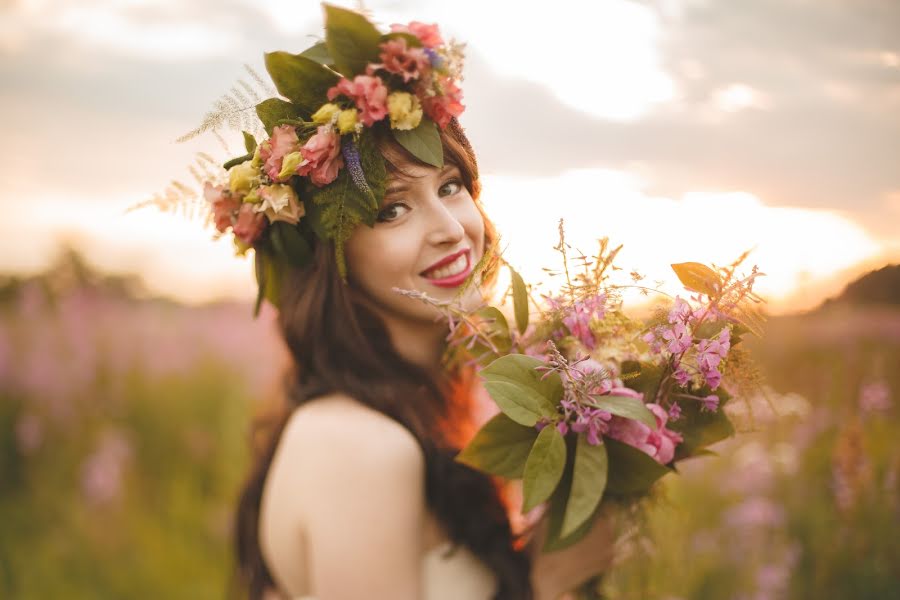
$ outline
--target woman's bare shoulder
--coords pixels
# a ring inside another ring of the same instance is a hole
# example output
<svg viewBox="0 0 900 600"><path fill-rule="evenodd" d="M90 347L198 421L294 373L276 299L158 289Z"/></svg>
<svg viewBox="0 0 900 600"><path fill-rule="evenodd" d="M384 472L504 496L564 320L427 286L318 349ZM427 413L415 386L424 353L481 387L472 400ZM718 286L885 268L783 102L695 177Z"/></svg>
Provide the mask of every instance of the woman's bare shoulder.
<svg viewBox="0 0 900 600"><path fill-rule="evenodd" d="M279 451L279 461L289 463L294 473L317 477L327 470L330 479L358 478L374 471L390 471L394 478L406 476L416 478L423 475L424 457L416 438L408 429L393 419L345 394L331 394L310 400L294 410L283 431Z"/></svg>

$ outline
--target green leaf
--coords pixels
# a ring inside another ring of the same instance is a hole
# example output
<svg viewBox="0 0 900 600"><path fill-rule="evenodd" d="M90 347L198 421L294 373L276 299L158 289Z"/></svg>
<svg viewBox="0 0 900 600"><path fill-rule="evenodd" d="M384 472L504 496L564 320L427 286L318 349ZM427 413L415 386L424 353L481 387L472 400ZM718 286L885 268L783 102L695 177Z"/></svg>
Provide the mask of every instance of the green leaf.
<svg viewBox="0 0 900 600"><path fill-rule="evenodd" d="M443 158L443 148L437 126L434 122L424 116L416 128L409 130L390 129L397 142L418 159L424 163L441 169L444 165Z"/></svg>
<svg viewBox="0 0 900 600"><path fill-rule="evenodd" d="M679 402L682 410L681 416L678 420L667 423L668 428L681 434L683 438L683 442L676 446L675 461L697 455L699 451L707 446L732 436L735 432L733 425L722 409L728 398L724 390L717 390L716 395L720 396L720 407L714 412L701 410L700 401ZM707 387L706 392L702 390L696 393L702 396L710 393Z"/></svg>
<svg viewBox="0 0 900 600"><path fill-rule="evenodd" d="M521 276L511 267L509 267L512 281L514 311L517 328L520 334L524 334L527 328L529 320L529 311L527 289Z"/></svg>
<svg viewBox="0 0 900 600"><path fill-rule="evenodd" d="M563 383L557 372L542 380L543 373L534 369L544 364L537 358L521 354L510 354L497 359L480 371L480 376L487 382L507 382L532 388L549 403L550 409L555 412L555 408L563 396Z"/></svg>
<svg viewBox="0 0 900 600"><path fill-rule="evenodd" d="M253 155L251 152L251 154L241 155L243 156L233 158L223 164L223 168L226 170L229 170L234 167L247 161L252 159Z"/></svg>
<svg viewBox="0 0 900 600"><path fill-rule="evenodd" d="M258 294L254 309L254 317L258 315L262 300L266 299L277 308L280 302L280 291L282 268L280 261L262 246L255 249L255 271L258 287Z"/></svg>
<svg viewBox="0 0 900 600"><path fill-rule="evenodd" d="M508 352L512 344L508 323L505 317L501 311L495 307L488 306L478 310L476 314L484 320L493 344L502 355Z"/></svg>
<svg viewBox="0 0 900 600"><path fill-rule="evenodd" d="M291 264L301 267L309 263L312 257L312 250L308 242L302 235L296 225L292 225L283 221L274 221L270 227L270 238L274 251L283 257Z"/></svg>
<svg viewBox="0 0 900 600"><path fill-rule="evenodd" d="M524 498L522 512L527 512L550 497L559 482L565 468L566 460L566 443L561 433L552 424L543 428L538 435L528 455L524 470L523 493Z"/></svg>
<svg viewBox="0 0 900 600"><path fill-rule="evenodd" d="M246 150L248 154L252 156L255 151L257 146L257 142L255 138L252 134L245 131L242 131L243 136Z"/></svg>
<svg viewBox="0 0 900 600"><path fill-rule="evenodd" d="M333 59L336 70L349 78L364 72L368 62L377 62L380 51L381 34L370 22L357 12L325 4L325 41L329 54Z"/></svg>
<svg viewBox="0 0 900 600"><path fill-rule="evenodd" d="M373 225L376 214L372 209L369 196L358 188L351 180L348 170L344 168L339 170L337 177L331 184L321 187L310 184L305 195L312 201L303 203L308 214L305 219L319 238L332 240L335 245L336 258L340 275L346 280L347 273L344 246L355 228L360 224Z"/></svg>
<svg viewBox="0 0 900 600"><path fill-rule="evenodd" d="M592 398L592 401L596 406L613 414L619 416L640 421L652 429L657 429L657 426L655 417L642 401L636 398L623 396L600 396Z"/></svg>
<svg viewBox="0 0 900 600"><path fill-rule="evenodd" d="M723 320L716 320L714 321L704 321L694 330L694 337L700 339L711 339L720 334L721 330L727 326L727 322Z"/></svg>
<svg viewBox="0 0 900 600"><path fill-rule="evenodd" d="M601 500L606 487L608 474L608 458L605 444L593 445L589 444L585 435L577 435L576 450L572 484L561 528L561 537L565 538L573 533L591 517L598 506Z"/></svg>
<svg viewBox="0 0 900 600"><path fill-rule="evenodd" d="M332 66L334 61L328 52L326 41L320 41L299 54L304 57L326 66Z"/></svg>
<svg viewBox="0 0 900 600"><path fill-rule="evenodd" d="M325 102L327 90L338 82L339 77L320 63L300 55L296 55L280 51L265 53L265 65L279 93L290 100L304 118L311 116Z"/></svg>
<svg viewBox="0 0 900 600"><path fill-rule="evenodd" d="M593 515L587 519L570 534L566 537L561 536L562 526L564 520L572 485L574 468L574 461L569 460L566 465L563 475L552 496L549 503L547 536L542 547L542 552L552 552L561 550L579 541L590 531L593 524ZM569 437L568 446L570 451L574 444L573 439Z"/></svg>
<svg viewBox="0 0 900 600"><path fill-rule="evenodd" d="M487 422L475 435L466 447L457 455L456 460L482 471L510 479L517 479L523 476L525 465L531 448L538 435L536 428L519 425L503 413L499 413Z"/></svg>
<svg viewBox="0 0 900 600"><path fill-rule="evenodd" d="M686 289L704 294L710 296L715 296L721 289L721 280L718 274L713 270L707 266L696 262L687 262L670 265Z"/></svg>
<svg viewBox="0 0 900 600"><path fill-rule="evenodd" d="M555 409L544 396L532 388L517 382L503 381L493 381L487 380L484 385L487 392L502 411L514 421L525 426L534 426L542 416L551 417L555 415Z"/></svg>
<svg viewBox="0 0 900 600"><path fill-rule="evenodd" d="M269 98L256 105L256 111L268 134L271 135L272 131L279 121L287 119L297 119L301 117L301 112L298 107L291 103L278 98Z"/></svg>
<svg viewBox="0 0 900 600"><path fill-rule="evenodd" d="M607 492L624 495L645 493L659 478L671 471L668 467L659 463L647 454L633 447L605 436L604 442L606 446L608 457L609 472L607 486Z"/></svg>

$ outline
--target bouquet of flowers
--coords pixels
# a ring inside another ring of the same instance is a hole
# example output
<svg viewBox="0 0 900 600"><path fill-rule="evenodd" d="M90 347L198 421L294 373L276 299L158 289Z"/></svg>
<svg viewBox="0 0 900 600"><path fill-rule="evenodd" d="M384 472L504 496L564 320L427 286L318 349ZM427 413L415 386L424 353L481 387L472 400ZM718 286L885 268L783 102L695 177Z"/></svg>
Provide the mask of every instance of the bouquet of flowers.
<svg viewBox="0 0 900 600"><path fill-rule="evenodd" d="M562 549L587 534L603 500L637 501L648 496L654 483L689 458L711 453L706 447L733 434L735 430L724 409L732 394L753 384L747 357L736 348L746 333L760 334L761 317L754 305L762 301L752 290L755 279L762 274L754 267L749 275L739 278L735 271L747 256L722 269L691 262L671 265L688 294L674 297L645 323L624 314L621 288L608 282L614 259L621 246L610 252L605 238L596 257L579 257L580 268L573 274L560 221L560 244L566 280L561 292L536 303L521 276L510 267L514 327L497 306L485 306L468 313L451 302L439 302L421 293L397 290L441 308L450 322L448 361L477 362L485 389L501 411L484 425L456 459L489 474L523 481L523 514L546 501L550 513L544 551Z"/></svg>

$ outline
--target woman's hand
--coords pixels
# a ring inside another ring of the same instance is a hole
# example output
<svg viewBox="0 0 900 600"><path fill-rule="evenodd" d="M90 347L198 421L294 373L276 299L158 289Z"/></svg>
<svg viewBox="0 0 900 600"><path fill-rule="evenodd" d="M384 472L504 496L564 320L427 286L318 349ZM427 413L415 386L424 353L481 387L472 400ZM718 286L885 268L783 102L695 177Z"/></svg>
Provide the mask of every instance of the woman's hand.
<svg viewBox="0 0 900 600"><path fill-rule="evenodd" d="M541 549L546 538L548 522L546 512L535 527L536 532L528 546L532 555L532 582L535 593L535 600L557 600L564 594L575 589L593 576L606 572L612 563L615 538L613 518L613 509L607 505L603 505L587 535L573 545L561 550L545 553Z"/></svg>

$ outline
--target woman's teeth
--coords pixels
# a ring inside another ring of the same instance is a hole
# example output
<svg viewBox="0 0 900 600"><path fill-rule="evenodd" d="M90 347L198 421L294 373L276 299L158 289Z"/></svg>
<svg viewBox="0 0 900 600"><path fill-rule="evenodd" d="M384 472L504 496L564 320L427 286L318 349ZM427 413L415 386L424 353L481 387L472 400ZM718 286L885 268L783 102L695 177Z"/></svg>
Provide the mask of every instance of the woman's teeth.
<svg viewBox="0 0 900 600"><path fill-rule="evenodd" d="M425 272L424 276L431 279L442 279L463 273L467 265L467 258L465 254L461 255L450 264L440 268Z"/></svg>

